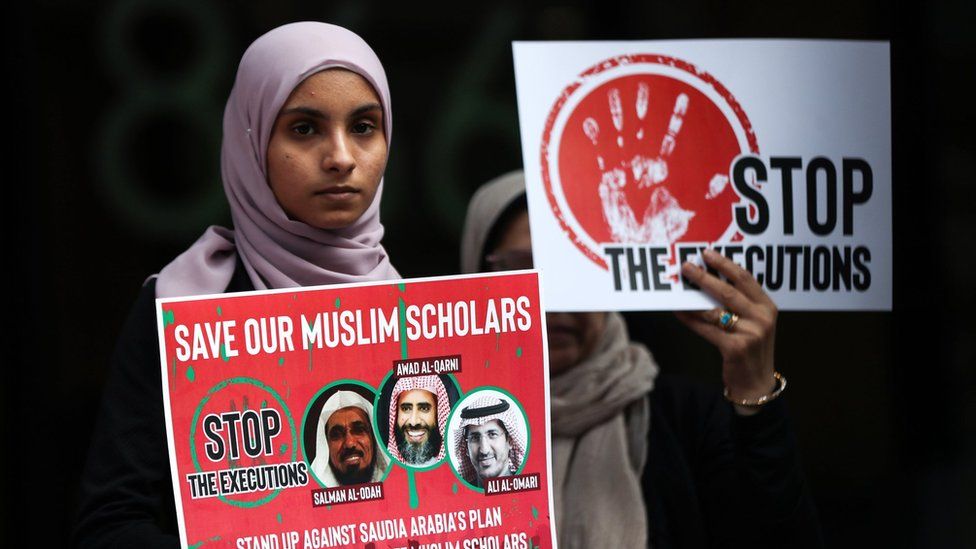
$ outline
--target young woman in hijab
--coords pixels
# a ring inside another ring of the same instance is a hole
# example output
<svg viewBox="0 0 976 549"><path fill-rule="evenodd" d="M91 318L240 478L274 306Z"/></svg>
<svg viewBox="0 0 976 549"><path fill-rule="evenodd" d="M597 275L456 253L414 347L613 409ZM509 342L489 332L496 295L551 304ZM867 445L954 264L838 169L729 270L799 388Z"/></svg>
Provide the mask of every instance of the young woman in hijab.
<svg viewBox="0 0 976 549"><path fill-rule="evenodd" d="M339 26L304 21L279 27L258 38L243 55L224 115L221 163L223 184L235 228L210 227L197 242L146 283L121 333L82 483L80 518L75 539L81 547L179 547L165 431L154 302L154 298L399 278L380 242L383 235L379 212L392 125L389 92L384 69L373 51L359 36Z"/></svg>
<svg viewBox="0 0 976 549"><path fill-rule="evenodd" d="M706 262L736 284L732 286L691 264L682 268L686 276L742 315L732 330L719 328L719 311L687 312L678 315L689 327L717 346L723 357L723 379L729 400L754 402L768 394L762 405L743 406L724 401L721 394L661 374L645 346L630 341L624 319L619 313L547 313L550 376L555 517L560 547L668 548L743 547L822 547L816 512L798 466L796 446L780 394L786 383L774 375L773 356L776 308L749 273L720 257L705 255ZM462 237L461 259L463 272L531 267L531 246L523 172L512 172L483 185L471 200Z"/></svg>

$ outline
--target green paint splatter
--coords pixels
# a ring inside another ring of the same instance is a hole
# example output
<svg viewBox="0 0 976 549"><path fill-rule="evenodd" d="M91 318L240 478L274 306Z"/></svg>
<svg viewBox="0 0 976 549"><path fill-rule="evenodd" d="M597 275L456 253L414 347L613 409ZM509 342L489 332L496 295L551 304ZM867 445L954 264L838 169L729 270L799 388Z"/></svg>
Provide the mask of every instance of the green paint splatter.
<svg viewBox="0 0 976 549"><path fill-rule="evenodd" d="M193 366L188 364L186 372L186 377L190 382L194 382L195 380L195 372Z"/></svg>
<svg viewBox="0 0 976 549"><path fill-rule="evenodd" d="M537 520L539 516L539 514L538 510L535 506L531 506L531 511L533 518Z"/></svg>
<svg viewBox="0 0 976 549"><path fill-rule="evenodd" d="M276 519L279 524L281 524L283 519L282 520L282 515L279 511L276 516Z"/></svg>
<svg viewBox="0 0 976 549"><path fill-rule="evenodd" d="M197 549L204 545L205 543L218 541L222 538L218 535L219 536L214 536L208 539L192 544L188 544L188 549Z"/></svg>
<svg viewBox="0 0 976 549"><path fill-rule="evenodd" d="M222 309L219 305L216 309L216 312L218 316L222 316Z"/></svg>
<svg viewBox="0 0 976 549"><path fill-rule="evenodd" d="M521 346L516 349L516 355L517 357L521 357L523 353Z"/></svg>
<svg viewBox="0 0 976 549"><path fill-rule="evenodd" d="M175 324L175 313L171 310L164 310L162 314L164 328L171 324Z"/></svg>
<svg viewBox="0 0 976 549"><path fill-rule="evenodd" d="M406 287L405 283L402 283L402 282L398 284L398 287L401 292L405 292L406 291Z"/></svg>
<svg viewBox="0 0 976 549"><path fill-rule="evenodd" d="M419 506L419 498L416 485L415 474L411 468L407 468L409 495L409 505L411 509L417 509Z"/></svg>
<svg viewBox="0 0 976 549"><path fill-rule="evenodd" d="M267 408L267 400L262 400L261 407L262 409Z"/></svg>
<svg viewBox="0 0 976 549"><path fill-rule="evenodd" d="M286 454L288 449L288 445L286 443L282 443L279 450L281 455L285 455Z"/></svg>
<svg viewBox="0 0 976 549"><path fill-rule="evenodd" d="M313 356L312 349L310 346L309 350L308 363L308 371L311 372L313 368Z"/></svg>
<svg viewBox="0 0 976 549"><path fill-rule="evenodd" d="M453 483L452 488L452 492L457 495L459 488L457 483Z"/></svg>
<svg viewBox="0 0 976 549"><path fill-rule="evenodd" d="M227 355L226 349L226 345L221 343L220 348L220 355L221 359L225 362L229 362L229 358Z"/></svg>
<svg viewBox="0 0 976 549"><path fill-rule="evenodd" d="M485 368L489 368L490 360L488 359L486 359L484 366Z"/></svg>
<svg viewBox="0 0 976 549"><path fill-rule="evenodd" d="M326 508L327 510L331 510L332 506L331 505L327 505Z"/></svg>
<svg viewBox="0 0 976 549"><path fill-rule="evenodd" d="M495 350L498 351L500 347L499 342L500 344L500 334L496 332L496 337Z"/></svg>
<svg viewBox="0 0 976 549"><path fill-rule="evenodd" d="M283 356L278 358L278 365L283 367L285 360Z"/></svg>
<svg viewBox="0 0 976 549"><path fill-rule="evenodd" d="M404 301L401 296L398 301L399 333L401 349L401 360L404 360L408 358L407 332L406 311L406 306ZM403 284L400 285L402 288Z"/></svg>
<svg viewBox="0 0 976 549"><path fill-rule="evenodd" d="M341 301L339 297L338 296L335 300L334 304L336 309L339 309L341 305Z"/></svg>

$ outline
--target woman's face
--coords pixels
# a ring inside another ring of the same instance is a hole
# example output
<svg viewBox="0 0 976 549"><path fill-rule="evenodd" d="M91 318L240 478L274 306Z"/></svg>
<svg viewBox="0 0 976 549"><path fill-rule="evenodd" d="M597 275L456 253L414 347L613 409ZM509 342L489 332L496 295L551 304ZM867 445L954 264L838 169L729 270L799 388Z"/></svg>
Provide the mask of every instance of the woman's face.
<svg viewBox="0 0 976 549"><path fill-rule="evenodd" d="M360 75L344 69L329 69L310 76L295 88L278 114L273 127L267 153L268 178L270 187L278 202L290 218L321 229L336 229L348 227L358 219L373 201L387 162L387 147L381 103L372 86Z"/></svg>
<svg viewBox="0 0 976 549"><path fill-rule="evenodd" d="M607 313L600 312L570 313L547 313L547 331L549 354L550 374L554 375L567 370L578 364L593 352L604 328ZM512 219L508 226L501 234L498 246L492 250L488 254L502 257L508 254L525 257L525 253L531 253L531 236L527 211L523 211Z"/></svg>

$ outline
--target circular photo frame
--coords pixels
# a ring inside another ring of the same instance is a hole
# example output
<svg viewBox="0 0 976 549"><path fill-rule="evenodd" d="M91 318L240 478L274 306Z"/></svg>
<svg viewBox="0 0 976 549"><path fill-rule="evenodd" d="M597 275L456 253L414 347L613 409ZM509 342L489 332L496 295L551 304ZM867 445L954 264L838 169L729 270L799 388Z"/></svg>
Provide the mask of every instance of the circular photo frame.
<svg viewBox="0 0 976 549"><path fill-rule="evenodd" d="M448 423L448 454L451 467L458 479L473 490L484 491L485 479L521 474L529 454L531 437L526 413L520 402L510 393L498 387L485 386L470 391L456 404Z"/></svg>
<svg viewBox="0 0 976 549"><path fill-rule="evenodd" d="M379 442L384 452L392 462L415 471L428 471L440 466L446 455L446 428L450 413L459 398L460 392L457 382L451 374L395 377L391 370L381 385L375 404L375 429L379 434Z"/></svg>
<svg viewBox="0 0 976 549"><path fill-rule="evenodd" d="M383 481L389 473L390 459L383 450L375 428L375 417L374 403L377 393L372 387L359 380L336 380L319 390L309 403L303 418L302 445L303 455L312 477L322 487L329 488Z"/></svg>

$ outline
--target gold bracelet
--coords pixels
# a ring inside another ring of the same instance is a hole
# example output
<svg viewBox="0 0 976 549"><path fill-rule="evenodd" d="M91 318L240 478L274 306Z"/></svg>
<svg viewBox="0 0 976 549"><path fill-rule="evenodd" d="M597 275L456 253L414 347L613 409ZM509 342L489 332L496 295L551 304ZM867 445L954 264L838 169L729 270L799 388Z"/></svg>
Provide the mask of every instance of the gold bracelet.
<svg viewBox="0 0 976 549"><path fill-rule="evenodd" d="M730 395L728 387L724 388L723 395L725 399L733 404L748 407L760 407L780 396L786 388L787 384L787 379L778 372L774 371L773 375L777 383L777 386L772 393L764 395L754 400L735 400Z"/></svg>

